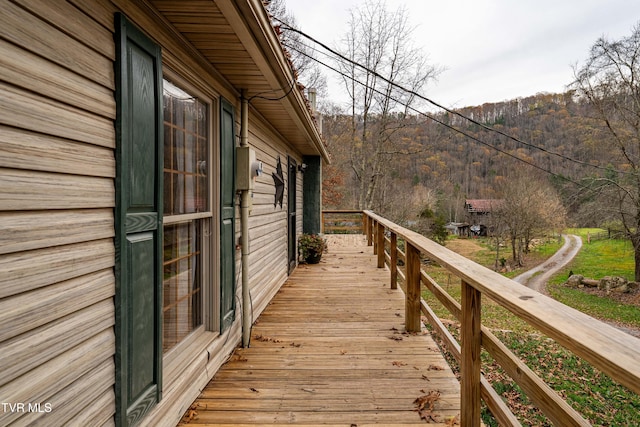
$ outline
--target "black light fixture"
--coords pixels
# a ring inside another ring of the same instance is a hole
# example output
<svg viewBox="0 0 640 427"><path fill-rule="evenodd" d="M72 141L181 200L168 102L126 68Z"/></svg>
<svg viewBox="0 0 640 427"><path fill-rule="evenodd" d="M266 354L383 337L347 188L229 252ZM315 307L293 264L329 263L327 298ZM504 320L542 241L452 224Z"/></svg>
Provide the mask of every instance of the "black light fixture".
<svg viewBox="0 0 640 427"><path fill-rule="evenodd" d="M304 174L308 167L309 166L305 163L300 163L302 164L298 165L298 171Z"/></svg>

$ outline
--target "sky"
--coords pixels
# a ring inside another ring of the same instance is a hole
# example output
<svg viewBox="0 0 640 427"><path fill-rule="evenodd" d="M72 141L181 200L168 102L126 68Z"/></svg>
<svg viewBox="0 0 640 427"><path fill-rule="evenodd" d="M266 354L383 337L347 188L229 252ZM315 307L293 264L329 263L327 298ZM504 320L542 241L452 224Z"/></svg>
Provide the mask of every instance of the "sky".
<svg viewBox="0 0 640 427"><path fill-rule="evenodd" d="M640 0L386 0L387 9L394 10L403 5L408 11L411 25L415 27L414 42L423 49L432 63L445 69L436 80L423 89L422 94L447 107L456 108L529 96L541 92L564 92L573 78L573 65L584 63L591 47L600 36L615 40L631 35L633 26L640 22ZM286 9L295 16L299 29L332 47L339 47L341 39L349 27L350 11L367 0L286 0ZM324 69L328 78L330 99L336 102L346 101L341 96L340 78L332 71Z"/></svg>

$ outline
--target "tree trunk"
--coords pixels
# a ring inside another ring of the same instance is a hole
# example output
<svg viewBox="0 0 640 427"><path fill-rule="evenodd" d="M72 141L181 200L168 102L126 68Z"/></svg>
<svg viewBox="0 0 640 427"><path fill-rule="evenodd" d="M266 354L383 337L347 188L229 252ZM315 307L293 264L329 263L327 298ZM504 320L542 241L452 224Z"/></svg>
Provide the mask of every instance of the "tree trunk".
<svg viewBox="0 0 640 427"><path fill-rule="evenodd" d="M635 270L634 275L635 277L633 281L640 282L640 232L636 232L631 235L631 240L634 248L634 252Z"/></svg>

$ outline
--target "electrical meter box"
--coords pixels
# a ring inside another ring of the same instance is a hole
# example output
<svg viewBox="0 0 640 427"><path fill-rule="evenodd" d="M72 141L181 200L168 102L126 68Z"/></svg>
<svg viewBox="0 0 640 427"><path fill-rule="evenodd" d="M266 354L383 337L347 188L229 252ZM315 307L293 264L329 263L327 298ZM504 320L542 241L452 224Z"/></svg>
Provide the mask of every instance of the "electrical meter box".
<svg viewBox="0 0 640 427"><path fill-rule="evenodd" d="M250 147L237 147L236 187L236 189L241 191L246 190L253 190L255 178L260 174L261 170L260 165L256 160L256 155L254 150Z"/></svg>

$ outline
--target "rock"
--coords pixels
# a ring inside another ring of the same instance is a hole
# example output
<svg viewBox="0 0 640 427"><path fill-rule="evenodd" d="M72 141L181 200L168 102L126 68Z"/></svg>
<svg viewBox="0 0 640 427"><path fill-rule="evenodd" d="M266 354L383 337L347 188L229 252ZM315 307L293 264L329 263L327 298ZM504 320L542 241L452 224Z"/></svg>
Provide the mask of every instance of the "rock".
<svg viewBox="0 0 640 427"><path fill-rule="evenodd" d="M627 293L629 292L629 288L627 284L622 284L624 285L621 285L611 289L611 291L616 292L623 293Z"/></svg>
<svg viewBox="0 0 640 427"><path fill-rule="evenodd" d="M610 276L605 276L599 280L598 287L598 289L603 290L609 290L610 288Z"/></svg>
<svg viewBox="0 0 640 427"><path fill-rule="evenodd" d="M574 288L578 287L581 285L584 278L582 275L575 274L570 276L566 283L567 286Z"/></svg>
<svg viewBox="0 0 640 427"><path fill-rule="evenodd" d="M598 288L605 291L610 292L612 291L622 293L626 293L630 291L627 280L622 277L610 276L606 276L599 280Z"/></svg>

